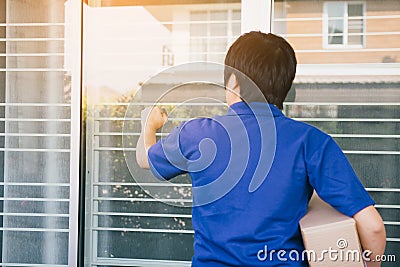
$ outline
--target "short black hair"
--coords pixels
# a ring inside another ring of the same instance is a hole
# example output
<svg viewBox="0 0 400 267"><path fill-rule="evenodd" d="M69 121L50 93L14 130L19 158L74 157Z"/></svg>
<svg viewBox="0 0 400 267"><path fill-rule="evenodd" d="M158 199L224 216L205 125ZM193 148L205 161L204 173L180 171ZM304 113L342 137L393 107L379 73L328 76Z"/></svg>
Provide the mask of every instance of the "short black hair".
<svg viewBox="0 0 400 267"><path fill-rule="evenodd" d="M295 75L297 62L294 51L290 44L282 37L269 33L268 34L257 31L242 34L230 47L225 58L225 63L224 80L226 85L232 73L236 75L241 89L241 98L247 102L260 101L260 93L250 92L255 90L245 81L249 79L257 86L268 103L276 105L278 108L283 109L283 103L292 85ZM247 75L247 78L242 77Z"/></svg>

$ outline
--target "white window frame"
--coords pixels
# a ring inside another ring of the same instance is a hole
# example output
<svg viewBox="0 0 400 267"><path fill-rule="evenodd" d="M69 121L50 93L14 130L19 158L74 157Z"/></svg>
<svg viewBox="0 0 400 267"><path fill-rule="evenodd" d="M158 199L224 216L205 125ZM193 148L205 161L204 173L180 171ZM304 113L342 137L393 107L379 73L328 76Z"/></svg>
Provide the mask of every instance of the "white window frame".
<svg viewBox="0 0 400 267"><path fill-rule="evenodd" d="M79 242L80 224L79 219L80 193L80 180L82 179L80 170L81 150L81 123L82 119L81 114L82 107L81 103L82 85L82 35L83 23L82 18L83 6L83 2L79 0L70 0L69 4L71 5L71 37L70 46L71 58L70 65L71 77L71 125L70 131L71 135L70 146L70 195L69 214L70 216L69 223L68 258L68 266L73 267L78 266L79 254L81 249Z"/></svg>
<svg viewBox="0 0 400 267"><path fill-rule="evenodd" d="M192 12L197 12L201 11L206 13L207 18L204 22L205 26L207 27L207 31L206 36L204 36L207 41L207 47L205 52L206 61L210 59L208 54L211 50L210 45L210 39L214 36L211 36L210 31L210 21L210 16L211 12L216 11L221 11L227 13L227 29L226 36L227 44L224 50L227 50L234 38L232 31L233 17L233 11L237 10L241 10L242 6L238 4L233 4L228 6L226 5L215 5L214 9L210 10L206 9L210 6L206 5L201 5L196 7L192 7L188 9L189 15L189 19L191 22L190 16ZM189 28L189 50L192 54L192 50L191 39L193 38Z"/></svg>
<svg viewBox="0 0 400 267"><path fill-rule="evenodd" d="M323 36L323 48L333 49L352 48L365 48L366 44L366 2L364 1L326 1L323 5L323 21L322 25L323 29L322 28ZM344 13L343 36L343 44L329 44L329 39L328 22L329 24L328 15L328 3L339 3L344 5ZM363 8L363 16L362 14L363 21L362 37L363 36L362 44L352 45L348 45L348 35L349 37L348 28L348 4L361 4Z"/></svg>

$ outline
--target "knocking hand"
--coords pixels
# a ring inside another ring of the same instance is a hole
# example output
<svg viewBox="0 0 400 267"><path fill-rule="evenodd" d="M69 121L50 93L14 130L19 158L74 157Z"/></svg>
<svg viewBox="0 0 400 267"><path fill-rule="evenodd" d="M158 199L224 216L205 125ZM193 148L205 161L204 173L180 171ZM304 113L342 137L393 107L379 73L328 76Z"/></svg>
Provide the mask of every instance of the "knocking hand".
<svg viewBox="0 0 400 267"><path fill-rule="evenodd" d="M166 123L168 118L166 113L164 109L162 109L157 106L152 106L154 107L148 107L144 109L141 113L141 119L142 127L145 127L144 126L148 129L155 131L159 129Z"/></svg>

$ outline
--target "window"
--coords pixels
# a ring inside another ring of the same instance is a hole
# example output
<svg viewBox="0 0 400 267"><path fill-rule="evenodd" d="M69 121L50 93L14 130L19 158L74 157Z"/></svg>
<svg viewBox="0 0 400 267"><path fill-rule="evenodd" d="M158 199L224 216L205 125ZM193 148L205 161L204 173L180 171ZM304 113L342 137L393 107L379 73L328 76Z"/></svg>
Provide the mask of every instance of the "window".
<svg viewBox="0 0 400 267"><path fill-rule="evenodd" d="M231 43L240 33L240 10L224 9L226 10L212 10L192 11L190 14L190 50L191 54L190 59L194 61L209 61L222 63L227 49Z"/></svg>
<svg viewBox="0 0 400 267"><path fill-rule="evenodd" d="M326 2L324 5L324 22L323 26L324 38L324 46L329 47L347 47L345 46L363 47L365 40L365 27L364 12L365 6L363 3L355 2Z"/></svg>

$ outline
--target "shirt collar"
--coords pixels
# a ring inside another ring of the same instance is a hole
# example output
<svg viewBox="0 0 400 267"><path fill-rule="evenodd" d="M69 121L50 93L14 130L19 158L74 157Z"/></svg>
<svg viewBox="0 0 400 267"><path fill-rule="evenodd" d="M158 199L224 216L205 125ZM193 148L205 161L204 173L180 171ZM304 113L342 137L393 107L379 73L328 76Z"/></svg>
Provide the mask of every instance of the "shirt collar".
<svg viewBox="0 0 400 267"><path fill-rule="evenodd" d="M276 107L275 105L262 102L251 102L248 104L243 101L241 101L231 105L229 108L227 115L254 115L252 114L259 115L265 115L267 116L271 114L275 117L281 116L285 116L284 115L281 110Z"/></svg>

